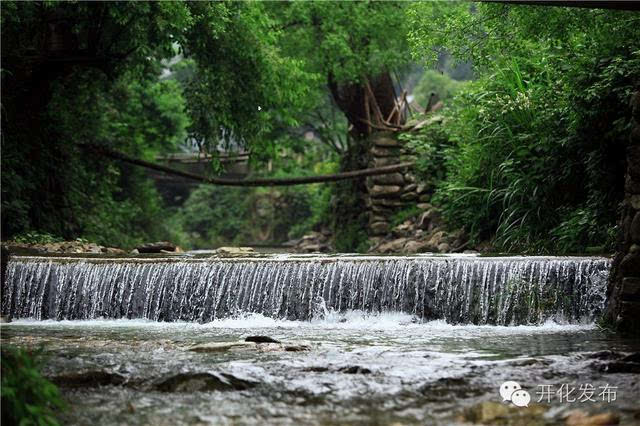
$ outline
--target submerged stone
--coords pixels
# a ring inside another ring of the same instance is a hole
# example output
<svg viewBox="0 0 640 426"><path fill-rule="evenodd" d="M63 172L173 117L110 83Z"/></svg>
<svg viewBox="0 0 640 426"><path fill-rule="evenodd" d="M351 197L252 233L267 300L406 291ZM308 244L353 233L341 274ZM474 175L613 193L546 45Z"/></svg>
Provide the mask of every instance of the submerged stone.
<svg viewBox="0 0 640 426"><path fill-rule="evenodd" d="M339 369L338 371L339 371L346 374L370 374L373 372L369 369L364 367L358 366L350 366L348 367L344 367Z"/></svg>
<svg viewBox="0 0 640 426"><path fill-rule="evenodd" d="M251 349L255 349L257 344L253 342L239 341L232 342L214 342L202 344L197 345L189 348L188 350L194 352L224 352L234 350Z"/></svg>
<svg viewBox="0 0 640 426"><path fill-rule="evenodd" d="M262 336L259 335L255 336L249 336L245 338L245 341L250 342L254 342L259 344L262 343L281 343L281 342L268 336Z"/></svg>
<svg viewBox="0 0 640 426"><path fill-rule="evenodd" d="M329 370L329 368L324 366L314 366L310 367L306 367L301 370L301 371L306 372L314 372L318 373L323 372L328 372Z"/></svg>
<svg viewBox="0 0 640 426"><path fill-rule="evenodd" d="M300 344L298 345L286 345L284 346L284 350L288 352L298 352L307 351L311 350L311 345Z"/></svg>
<svg viewBox="0 0 640 426"><path fill-rule="evenodd" d="M50 380L55 384L62 387L73 388L86 388L113 385L123 385L127 380L125 377L119 374L101 370L89 370L91 371L77 372L71 372L51 377Z"/></svg>
<svg viewBox="0 0 640 426"><path fill-rule="evenodd" d="M180 373L165 379L154 385L155 389L162 392L192 392L215 391L240 391L250 389L258 385L259 383L238 378L228 373Z"/></svg>
<svg viewBox="0 0 640 426"><path fill-rule="evenodd" d="M224 352L247 351L272 352L299 352L311 350L311 346L307 344L290 344L277 341L266 336L249 336L262 341L258 342L254 340L246 341L220 342L214 342L201 344L190 347L188 350L194 352L209 353ZM266 339L274 340L272 342Z"/></svg>
<svg viewBox="0 0 640 426"><path fill-rule="evenodd" d="M611 374L619 373L636 374L640 374L640 363L636 362L624 362L621 360L598 365L597 368L600 372Z"/></svg>
<svg viewBox="0 0 640 426"><path fill-rule="evenodd" d="M618 359L622 357L623 355L618 352L616 352L609 350L602 350L604 351L600 351L584 354L585 357L590 359L605 360Z"/></svg>
<svg viewBox="0 0 640 426"><path fill-rule="evenodd" d="M456 378L441 378L434 382L428 383L420 387L418 391L430 400L435 401L449 401L482 395L484 391L476 386L474 386L465 378L458 377Z"/></svg>

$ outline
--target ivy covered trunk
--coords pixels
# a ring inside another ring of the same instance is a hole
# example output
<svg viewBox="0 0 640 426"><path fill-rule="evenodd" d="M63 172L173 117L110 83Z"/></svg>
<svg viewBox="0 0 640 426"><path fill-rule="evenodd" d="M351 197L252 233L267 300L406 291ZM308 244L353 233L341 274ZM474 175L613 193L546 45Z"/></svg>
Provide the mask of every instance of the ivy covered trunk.
<svg viewBox="0 0 640 426"><path fill-rule="evenodd" d="M619 224L619 232L617 253L613 263L609 284L607 320L620 331L636 334L640 334L640 169L640 91L636 91L631 99L632 115L632 128L626 153L627 165L625 180L625 196L622 208L622 214Z"/></svg>

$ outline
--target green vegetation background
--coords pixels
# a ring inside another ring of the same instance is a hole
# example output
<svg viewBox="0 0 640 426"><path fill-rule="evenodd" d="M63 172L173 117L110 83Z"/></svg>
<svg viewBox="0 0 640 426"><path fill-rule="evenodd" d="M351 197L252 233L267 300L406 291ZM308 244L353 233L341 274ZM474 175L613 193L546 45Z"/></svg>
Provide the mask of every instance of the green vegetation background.
<svg viewBox="0 0 640 426"><path fill-rule="evenodd" d="M559 253L612 250L618 204L622 197L625 140L629 131L628 98L640 79L638 15L626 12L458 3L425 2L377 4L297 3L290 5L250 3L215 3L107 4L106 12L116 25L144 16L119 39L123 50L135 49L135 54L106 73L85 67L50 82L50 99L36 129L17 106L29 91L20 75L3 68L2 239L83 238L107 245L130 248L143 241L169 239L188 247L268 241L281 242L326 227L334 231L337 251L366 250L366 224L349 183L275 189L236 189L203 186L194 191L181 209L166 207L144 171L91 155L77 146L86 142L102 144L150 161L162 153L177 151L186 138L213 149L238 143L251 150L255 176L293 176L333 172L356 165L357 142L347 138L347 122L329 99L325 75L356 83L366 72L392 69L403 79L417 60L431 67L446 50L454 60L473 62L475 79L469 83L451 79L451 68L426 71L413 94L424 105L433 91L444 101L443 122L402 137L419 153L418 170L421 180L435 188L435 201L451 227L465 227L475 243L489 240L495 249L508 252ZM48 3L39 5L4 2L2 9L3 56L24 54L19 49L29 44L28 24L37 22L43 6L75 18L80 32L92 22L89 4ZM313 128L322 140L306 141L300 129ZM170 65L165 61L179 53L183 59ZM172 69L171 78L159 78L164 68ZM355 212L347 221L342 214L348 210Z"/></svg>

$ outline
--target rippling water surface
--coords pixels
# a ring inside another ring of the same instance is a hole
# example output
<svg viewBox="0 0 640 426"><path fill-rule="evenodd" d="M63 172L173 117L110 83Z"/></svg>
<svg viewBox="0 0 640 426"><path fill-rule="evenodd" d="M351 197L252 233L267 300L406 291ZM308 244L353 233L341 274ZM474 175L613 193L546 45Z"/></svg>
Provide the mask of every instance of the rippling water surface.
<svg viewBox="0 0 640 426"><path fill-rule="evenodd" d="M568 410L579 408L589 412L614 411L622 415L623 424L634 424L640 416L638 376L628 372L608 372L606 366L629 353L640 351L640 342L610 336L589 325L494 326L454 326L438 321L419 324L410 315L389 313L373 315L352 311L313 321L284 321L253 314L204 324L134 320L45 321L21 320L2 325L2 343L26 347L44 346L48 358L44 374L59 380L83 373L125 378L117 383L102 382L103 386L79 384L61 387L72 408L62 416L65 423L101 425L130 424L449 424L463 421L465 410L483 401L501 402L497 387L506 380L515 380L530 392L535 404L539 385L570 385L617 386L615 402L602 401L581 403L542 402L545 413L537 424L557 424ZM194 392L160 392L156 384L179 373L208 373L225 373L253 385L246 389ZM311 350L292 352L241 348L211 353L189 351L196 344L239 341L250 335L265 335L292 345L306 344Z"/></svg>

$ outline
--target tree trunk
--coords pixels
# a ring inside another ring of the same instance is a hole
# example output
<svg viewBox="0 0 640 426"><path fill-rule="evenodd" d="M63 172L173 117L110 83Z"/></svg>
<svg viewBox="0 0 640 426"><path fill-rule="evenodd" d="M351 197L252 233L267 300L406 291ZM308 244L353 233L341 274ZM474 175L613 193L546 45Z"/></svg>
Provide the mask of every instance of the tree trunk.
<svg viewBox="0 0 640 426"><path fill-rule="evenodd" d="M350 135L353 140L362 140L376 130L371 124L384 128L384 122L393 112L396 102L396 96L391 77L387 71L377 76L367 77L363 82L342 84L337 83L331 74L328 77L328 83L333 98L336 104L345 115L350 124Z"/></svg>

